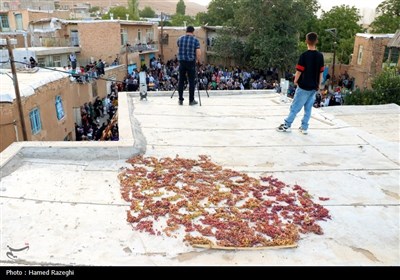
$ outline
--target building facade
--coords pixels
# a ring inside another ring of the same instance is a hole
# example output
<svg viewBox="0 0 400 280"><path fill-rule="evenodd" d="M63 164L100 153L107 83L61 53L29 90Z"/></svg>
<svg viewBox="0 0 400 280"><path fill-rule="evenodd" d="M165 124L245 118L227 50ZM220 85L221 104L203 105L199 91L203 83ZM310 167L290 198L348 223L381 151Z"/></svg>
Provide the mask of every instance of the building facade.
<svg viewBox="0 0 400 280"><path fill-rule="evenodd" d="M160 43L162 45L162 54L161 51L161 45L160 46L160 56L162 56L164 61L168 61L169 60L174 59L178 52L178 48L177 43L178 38L186 34L186 27L162 27L164 28L158 27L159 33ZM206 29L199 27L195 27L194 36L199 40L200 44L201 54L202 52L201 58L201 62L207 63L207 38Z"/></svg>
<svg viewBox="0 0 400 280"><path fill-rule="evenodd" d="M31 45L35 47L80 47L80 53L76 54L80 65L85 65L90 62L101 59L110 65L115 59L120 64L130 65L130 69L138 67L143 64L149 65L150 59L158 55L158 24L138 21L114 20L93 20L89 21L77 20L63 20L52 18L37 21L30 24L30 31L32 40Z"/></svg>
<svg viewBox="0 0 400 280"><path fill-rule="evenodd" d="M41 10L15 9L11 10L0 10L0 37L9 36L12 38L17 39L17 43L16 47L22 48L23 47L29 47L31 39L30 40L31 34L27 31L29 31L29 23L32 21L36 21L42 18L48 18L55 17L68 19L69 15L69 11L47 11Z"/></svg>
<svg viewBox="0 0 400 280"><path fill-rule="evenodd" d="M62 73L42 69L35 73L18 73L18 79L22 100L23 114L25 122L28 140L31 141L66 141L75 140L75 123L80 123L80 107L85 103L94 101L96 97L103 98L109 93L110 84L114 80L122 80L126 73L125 66L107 67L103 79L95 80L90 83L81 84L71 81L69 75ZM16 141L22 141L22 128L17 104L15 100L15 95L13 89L12 81L7 75L0 75L0 85L1 93L11 97L5 102L6 98L0 98L3 102L0 101L0 151L2 151L11 144Z"/></svg>
<svg viewBox="0 0 400 280"><path fill-rule="evenodd" d="M374 77L381 73L384 67L388 64L389 50L388 44L395 34L371 34L357 33L355 39L353 53L349 70L349 75L355 77L355 86L362 89L367 88L371 88L371 84ZM398 50L397 53L393 53L390 58L391 60L389 64L392 66L396 65L400 65Z"/></svg>

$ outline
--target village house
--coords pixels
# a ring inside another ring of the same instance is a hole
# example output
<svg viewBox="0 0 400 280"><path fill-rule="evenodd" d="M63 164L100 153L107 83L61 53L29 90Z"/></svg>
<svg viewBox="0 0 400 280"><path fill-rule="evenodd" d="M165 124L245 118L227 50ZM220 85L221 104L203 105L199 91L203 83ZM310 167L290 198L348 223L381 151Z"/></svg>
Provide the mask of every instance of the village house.
<svg viewBox="0 0 400 280"><path fill-rule="evenodd" d="M398 49L399 44L397 41L397 48L393 47L396 45L390 45L389 42L396 36L393 34L379 34L357 33L355 39L354 48L350 66L348 71L349 75L355 78L355 86L362 89L367 88L371 88L371 83L374 77L381 73L384 67L389 65L393 66L400 65L399 48Z"/></svg>
<svg viewBox="0 0 400 280"><path fill-rule="evenodd" d="M0 34L4 36L10 36L18 41L16 47L26 47L30 46L29 42L31 41L30 38L31 34L28 32L29 28L29 23L32 21L36 21L42 18L54 17L67 19L69 16L69 11L61 11L57 10L53 11L47 10L39 10L23 9L17 8L21 5L13 5L7 6L6 4L6 8L0 8ZM6 2L2 2L3 7Z"/></svg>
<svg viewBox="0 0 400 280"><path fill-rule="evenodd" d="M201 58L201 62L206 63L213 63L215 64L220 62L212 48L216 38L218 36L217 32L223 28L219 26L214 27L208 26L203 26L201 27L195 27L194 36L199 39L201 52L202 54ZM160 55L163 56L164 61L174 59L178 52L178 48L177 43L178 38L186 34L186 27L159 27L159 34L160 42L162 45L162 49L160 46Z"/></svg>
<svg viewBox="0 0 400 280"><path fill-rule="evenodd" d="M111 64L115 61L119 64L123 64L128 65L130 71L139 67L144 64L149 65L150 59L155 58L158 52L157 24L139 21L115 20L64 20L53 18L48 18L35 21L30 23L30 31L33 35L31 45L35 47L80 47L80 51L77 55L78 63L82 65L101 59L106 63Z"/></svg>
<svg viewBox="0 0 400 280"><path fill-rule="evenodd" d="M94 80L89 83L78 83L71 78L69 74L53 70L41 69L36 72L18 72L17 76L22 102L23 114L26 127L27 137L29 141L68 141L75 140L75 123L81 124L81 119L80 108L84 103L93 102L97 97L101 99L110 93L110 87L113 80L117 81L121 81L126 74L126 68L123 66L113 66L105 69L105 74L102 79ZM2 151L11 144L16 141L22 141L22 128L13 83L11 71L8 69L1 69L0 82L0 133L1 137L0 146L0 151Z"/></svg>

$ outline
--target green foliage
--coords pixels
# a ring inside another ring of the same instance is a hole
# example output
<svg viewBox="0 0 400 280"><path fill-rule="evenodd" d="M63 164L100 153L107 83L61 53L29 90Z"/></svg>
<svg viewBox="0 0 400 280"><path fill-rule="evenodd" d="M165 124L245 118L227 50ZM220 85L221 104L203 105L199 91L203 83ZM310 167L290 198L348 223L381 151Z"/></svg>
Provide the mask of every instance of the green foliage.
<svg viewBox="0 0 400 280"><path fill-rule="evenodd" d="M387 104L394 103L400 106L400 76L397 70L392 68L393 69L386 69L373 80L372 85L372 89L367 89L362 91L358 89L345 97L345 105L370 105Z"/></svg>
<svg viewBox="0 0 400 280"><path fill-rule="evenodd" d="M283 72L287 70L292 70L298 58L298 41L299 27L304 19L309 14L300 1L288 0L287 1L275 0L266 1L260 0L242 0L239 7L235 13L236 31L241 35L247 37L246 44L246 49L249 53L247 55L254 67L261 69L269 67L275 67L279 69Z"/></svg>
<svg viewBox="0 0 400 280"><path fill-rule="evenodd" d="M374 20L371 25L372 29L374 33L395 33L400 27L400 0L386 0L379 4L376 10L378 15Z"/></svg>
<svg viewBox="0 0 400 280"><path fill-rule="evenodd" d="M186 24L187 25L193 25L193 26L197 25L197 23L194 17L184 15L180 14L176 14L172 16L170 22L172 26L185 26L185 22Z"/></svg>
<svg viewBox="0 0 400 280"><path fill-rule="evenodd" d="M113 14L113 18L116 19L120 18L121 20L125 20L126 18L126 14L129 14L129 19L131 20L135 19L134 16L131 11L126 8L122 6L118 6L116 7L110 8L109 12L103 15L102 18L103 19L108 19L112 18L110 16L111 12Z"/></svg>
<svg viewBox="0 0 400 280"><path fill-rule="evenodd" d="M195 18L196 22L200 25L204 25L208 23L208 16L207 12L200 12L196 14Z"/></svg>
<svg viewBox="0 0 400 280"><path fill-rule="evenodd" d="M181 15L185 15L186 7L186 6L183 0L179 0L179 1L176 6L176 14L179 15L177 14Z"/></svg>
<svg viewBox="0 0 400 280"><path fill-rule="evenodd" d="M307 51L308 48L306 42L304 41L300 41L300 43L298 45L298 53L299 55L304 52Z"/></svg>
<svg viewBox="0 0 400 280"><path fill-rule="evenodd" d="M377 103L375 103L375 94L374 90L368 89L362 91L358 89L351 93L352 94L347 94L344 98L344 105L377 105Z"/></svg>
<svg viewBox="0 0 400 280"><path fill-rule="evenodd" d="M207 24L211 26L231 26L233 23L235 15L235 12L238 8L242 1L238 0L212 0L210 3L206 14L202 16L201 24Z"/></svg>
<svg viewBox="0 0 400 280"><path fill-rule="evenodd" d="M139 16L142 18L154 18L156 17L156 13L151 7L147 6L145 7L144 8L144 9L139 11Z"/></svg>
<svg viewBox="0 0 400 280"><path fill-rule="evenodd" d="M128 8L131 20L137 20L139 19L139 15L138 0L128 0Z"/></svg>
<svg viewBox="0 0 400 280"><path fill-rule="evenodd" d="M300 40L303 41L307 33L312 32L312 31L317 32L319 29L319 21L317 15L317 13L321 6L320 5L318 1L319 0L295 0L295 2L298 2L298 6L297 4L298 9L302 9L301 13L302 13L308 16L303 18L303 20L299 22L299 28Z"/></svg>
<svg viewBox="0 0 400 280"><path fill-rule="evenodd" d="M89 9L89 13L95 13L99 11L100 11L100 7L98 6L94 6Z"/></svg>
<svg viewBox="0 0 400 280"><path fill-rule="evenodd" d="M222 30L218 35L214 42L213 49L216 53L216 56L220 58L224 61L225 67L229 66L229 63L234 59L235 62L240 65L246 65L247 61L245 47L246 49L245 43L237 37L233 35L227 30Z"/></svg>
<svg viewBox="0 0 400 280"><path fill-rule="evenodd" d="M380 104L395 103L400 105L400 76L396 69L392 68L386 69L374 79L372 83L372 88L375 90L376 98Z"/></svg>
<svg viewBox="0 0 400 280"><path fill-rule="evenodd" d="M349 57L353 52L355 34L364 31L361 25L357 24L362 19L357 8L344 5L340 6L334 6L330 11L322 13L319 25L319 34L320 50L326 52L333 52L335 38L334 34L326 31L326 29L336 28L336 53L339 62L345 63L349 61Z"/></svg>

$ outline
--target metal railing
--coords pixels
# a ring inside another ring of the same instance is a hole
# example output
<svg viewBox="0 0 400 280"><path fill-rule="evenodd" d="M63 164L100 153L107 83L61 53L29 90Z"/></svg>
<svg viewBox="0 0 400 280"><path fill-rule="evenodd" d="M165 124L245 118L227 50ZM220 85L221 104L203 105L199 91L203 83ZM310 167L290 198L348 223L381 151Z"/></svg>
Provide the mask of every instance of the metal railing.
<svg viewBox="0 0 400 280"><path fill-rule="evenodd" d="M77 43L79 44L79 42L74 42L73 43L71 39L61 38L48 37L44 38L39 38L35 37L33 41L33 46L36 47L72 47L77 46Z"/></svg>
<svg viewBox="0 0 400 280"><path fill-rule="evenodd" d="M130 53L131 52L141 52L152 51L157 52L158 50L158 43L155 42L150 44L144 43L136 44L134 45L130 45L128 48Z"/></svg>

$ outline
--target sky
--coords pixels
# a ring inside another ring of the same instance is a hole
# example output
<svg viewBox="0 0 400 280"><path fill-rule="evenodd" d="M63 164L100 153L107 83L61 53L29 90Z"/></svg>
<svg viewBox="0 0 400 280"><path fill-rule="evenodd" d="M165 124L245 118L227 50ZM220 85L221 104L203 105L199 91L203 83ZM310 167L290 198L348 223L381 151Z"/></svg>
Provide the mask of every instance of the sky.
<svg viewBox="0 0 400 280"><path fill-rule="evenodd" d="M358 8L370 8L374 9L384 0L370 0L366 1L354 0L318 0L321 6L325 11L329 11L332 6L335 6L345 4L351 6L355 6ZM211 0L191 0L189 1L194 2L202 5L207 6Z"/></svg>

